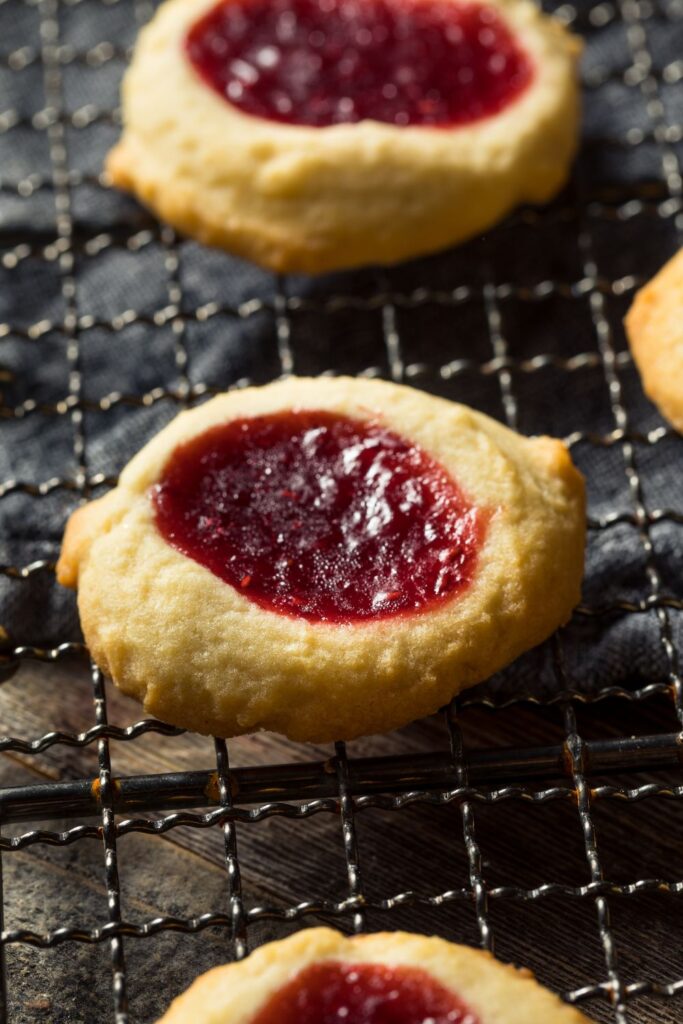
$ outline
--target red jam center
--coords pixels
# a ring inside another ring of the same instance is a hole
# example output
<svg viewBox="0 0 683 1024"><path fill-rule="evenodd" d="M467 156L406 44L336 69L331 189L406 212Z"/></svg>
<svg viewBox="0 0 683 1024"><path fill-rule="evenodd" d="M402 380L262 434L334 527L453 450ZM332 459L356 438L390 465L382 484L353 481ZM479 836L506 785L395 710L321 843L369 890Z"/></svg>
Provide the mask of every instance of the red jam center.
<svg viewBox="0 0 683 1024"><path fill-rule="evenodd" d="M484 4L454 0L223 0L192 26L186 38L186 53L200 76L224 98L248 114L282 122L320 127L371 119L396 125L449 126L463 125L497 113L517 97L533 78L531 61L495 8Z"/></svg>
<svg viewBox="0 0 683 1024"><path fill-rule="evenodd" d="M372 964L347 964L336 962L323 962L304 969L274 995L252 1020L251 1024L478 1024L477 1018L464 1005L457 996L441 985L424 970L407 967L394 967Z"/></svg>
<svg viewBox="0 0 683 1024"><path fill-rule="evenodd" d="M468 503L444 469L420 448L375 422L359 421L321 411L293 411L233 421L210 429L174 451L152 495L157 527L167 542L264 607L313 620L347 622L417 610L460 592L472 579L482 530L482 515Z"/></svg>

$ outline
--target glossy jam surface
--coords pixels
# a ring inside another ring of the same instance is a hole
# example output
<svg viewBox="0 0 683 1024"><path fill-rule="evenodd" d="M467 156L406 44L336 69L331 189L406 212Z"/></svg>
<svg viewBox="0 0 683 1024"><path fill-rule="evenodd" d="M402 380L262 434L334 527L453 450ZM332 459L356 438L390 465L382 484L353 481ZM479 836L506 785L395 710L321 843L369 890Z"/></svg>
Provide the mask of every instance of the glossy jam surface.
<svg viewBox="0 0 683 1024"><path fill-rule="evenodd" d="M467 124L499 112L523 91L532 78L532 62L497 11L484 4L454 0L223 0L192 26L186 38L186 54L206 83L246 114L282 122L319 127L370 119L400 126L410 125L447 127Z"/></svg>
<svg viewBox="0 0 683 1024"><path fill-rule="evenodd" d="M319 621L349 622L417 610L452 596L467 586L473 575L483 527L483 516L469 504L445 470L421 449L377 423L355 420L322 411L307 410L243 419L214 427L174 451L152 493L157 527L166 541L262 606L291 615Z"/></svg>
<svg viewBox="0 0 683 1024"><path fill-rule="evenodd" d="M479 1024L478 1019L464 1005L458 997L421 969L370 964L352 964L330 961L312 965L302 971L272 997L249 1024Z"/></svg>

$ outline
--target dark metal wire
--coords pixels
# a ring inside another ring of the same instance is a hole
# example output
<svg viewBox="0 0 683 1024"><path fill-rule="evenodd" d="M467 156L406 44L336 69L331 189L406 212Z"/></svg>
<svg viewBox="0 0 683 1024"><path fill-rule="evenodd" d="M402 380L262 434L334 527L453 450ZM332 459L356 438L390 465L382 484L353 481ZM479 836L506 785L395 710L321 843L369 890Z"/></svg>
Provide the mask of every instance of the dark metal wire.
<svg viewBox="0 0 683 1024"><path fill-rule="evenodd" d="M99 769L99 775L93 787L97 791L101 812L101 835L104 847L105 881L107 892L107 908L110 923L118 926L121 922L120 889L118 868L117 839L114 806L114 781L112 774L108 738L104 737L97 741ZM112 972L112 984L115 1024L128 1024L128 1004L126 986L126 973L123 940L119 935L111 938L110 945ZM93 663L92 674L97 725L107 725L106 697L103 678L99 669Z"/></svg>
<svg viewBox="0 0 683 1024"><path fill-rule="evenodd" d="M116 778L111 800L116 815L151 810L220 806L225 811L210 820L256 821L275 813L302 817L302 809L287 803L304 800L310 815L309 801L323 801L319 809L339 811L347 825L346 833L353 836L352 811L377 794L401 794L397 807L404 803L406 794L439 794L442 803L470 799L492 801L515 797L547 800L546 791L529 790L522 784L571 779L571 760L566 743L543 747L469 749L465 758L457 724L454 702L446 712L452 749L427 753L348 759L343 746L338 744L336 760L230 769L222 768L225 779L225 798L218 798L220 777L214 771L192 771ZM73 781L42 783L0 789L0 819L8 823L100 814L102 804L96 778ZM583 742L583 769L592 775L678 770L683 763L683 734L670 733ZM619 799L638 799L641 791L660 793L670 788L648 783L632 790L601 786L594 790L601 795L618 795ZM31 845L27 837L0 838L0 849ZM140 723L133 736L159 731L156 721ZM109 736L106 731L89 730L91 741L101 742ZM349 859L358 877L357 857L350 846ZM569 796L571 787L549 791ZM130 830L124 821L116 826L119 833ZM8 749L25 751L23 741ZM357 882L352 883L353 895L361 891ZM256 809L237 809L257 804Z"/></svg>
<svg viewBox="0 0 683 1024"><path fill-rule="evenodd" d="M365 915L362 909L365 899L362 890L361 871L359 857L358 840L356 831L354 799L351 790L350 769L346 751L346 744L338 741L335 745L336 756L335 760L336 778L339 797L339 808L350 899L358 904L358 908L353 915L353 927L355 932L362 932L365 925Z"/></svg>
<svg viewBox="0 0 683 1024"><path fill-rule="evenodd" d="M493 951L493 939L488 916L488 898L487 889L482 873L482 866L480 849L476 839L475 830L474 815L470 800L463 800L460 804L463 837L468 861L470 889L475 909L482 948ZM456 716L456 704L453 700L446 711L446 717L450 743L451 761L459 786L465 786L468 781L469 772L464 750L462 735Z"/></svg>
<svg viewBox="0 0 683 1024"><path fill-rule="evenodd" d="M231 813L233 806L233 788L227 746L224 740L218 739L214 740L217 768L215 779L220 804L225 813L223 815L224 854L228 881L228 898L230 911L231 933L235 959L241 959L247 954L247 922L242 898L241 877L237 848L237 839L234 817ZM207 781L206 791L213 789L214 779Z"/></svg>

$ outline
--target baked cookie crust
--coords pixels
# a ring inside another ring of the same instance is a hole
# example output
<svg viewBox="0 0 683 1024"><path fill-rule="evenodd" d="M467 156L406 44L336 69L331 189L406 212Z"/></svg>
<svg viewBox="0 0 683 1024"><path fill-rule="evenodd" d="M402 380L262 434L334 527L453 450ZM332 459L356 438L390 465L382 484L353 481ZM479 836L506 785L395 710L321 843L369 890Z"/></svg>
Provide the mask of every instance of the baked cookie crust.
<svg viewBox="0 0 683 1024"><path fill-rule="evenodd" d="M124 136L110 154L106 166L113 185L132 192L162 219L202 242L225 249L277 271L319 272L373 263L388 264L455 244L488 228L521 202L541 203L550 199L565 182L578 139L579 93L576 71L581 44L559 22L541 13L530 0L491 0L530 56L536 71L530 86L501 112L472 124L451 128L401 127L370 120L315 129L248 116L217 95L201 79L184 53L183 42L188 30L217 0L167 0L140 34L122 92Z"/></svg>
<svg viewBox="0 0 683 1024"><path fill-rule="evenodd" d="M314 963L327 960L349 963L378 964L391 966L418 967L433 976L436 981L459 996L477 1017L480 1024L589 1024L588 1018L537 983L530 972L497 961L490 953L451 943L440 938L400 932L368 934L348 938L329 928L310 928L257 949L241 962L214 968L198 978L171 1006L157 1024L248 1024L272 995L289 982L295 974Z"/></svg>
<svg viewBox="0 0 683 1024"><path fill-rule="evenodd" d="M638 291L624 322L633 357L640 374L645 392L675 429L683 434L683 248L658 273L651 281Z"/></svg>
<svg viewBox="0 0 683 1024"><path fill-rule="evenodd" d="M369 379L289 379L264 387L232 391L180 415L144 447L122 472L118 486L104 497L78 510L69 521L57 570L60 583L78 588L78 603L85 638L97 663L119 687L160 719L204 733L229 736L267 728L301 741L329 741L389 730L436 711L461 689L480 681L543 640L568 618L579 598L585 536L584 483L561 442L551 438L523 438L482 414L411 388ZM176 447L219 423L293 409L325 410L360 420L373 419L425 449L455 480L473 504L491 514L473 578L463 594L410 614L346 623L314 622L265 609L163 540L155 524L150 492Z"/></svg>

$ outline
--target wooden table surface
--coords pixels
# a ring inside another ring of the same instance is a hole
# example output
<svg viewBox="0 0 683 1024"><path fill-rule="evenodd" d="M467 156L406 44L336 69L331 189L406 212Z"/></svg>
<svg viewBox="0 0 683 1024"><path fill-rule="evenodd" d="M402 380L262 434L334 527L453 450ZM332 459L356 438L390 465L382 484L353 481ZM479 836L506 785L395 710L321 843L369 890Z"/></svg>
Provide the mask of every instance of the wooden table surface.
<svg viewBox="0 0 683 1024"><path fill-rule="evenodd" d="M517 887L528 891L555 882L574 890L528 900L491 896L487 913L499 957L530 966L540 979L562 993L606 979L594 895L580 895L590 876L575 800L532 803L519 800L471 805L487 888ZM367 912L367 929L413 929L477 945L480 940L473 902L428 899L468 885L468 862L460 807L421 804L397 810L368 809L356 814L362 891L370 903L410 890L421 898L416 904ZM228 890L222 829L177 828L162 836L127 834L117 842L123 919L137 924L165 914L187 917L228 909ZM339 813L321 813L302 821L274 817L236 827L245 907L290 906L306 900L342 900L349 893ZM3 854L5 927L49 931L66 926L92 928L107 922L102 843L84 839L60 848L40 844ZM109 945L69 942L45 951L20 943L7 947L9 1019L13 1024L95 1024L113 1020ZM625 885L647 878L673 884L683 879L683 818L680 798L669 796L633 802L601 800L592 805L597 843L605 879ZM210 929L190 936L169 931L148 938L124 940L131 1023L153 1022L171 999L200 972L233 956L230 937L226 929ZM608 897L621 981L666 983L683 977L683 904L663 883L653 891ZM54 728L77 732L94 724L90 684L86 670L71 665L25 668L0 690L0 711L6 734L32 738ZM535 746L562 741L562 724L558 710L520 706L505 710L465 709L460 716L466 747ZM130 742L110 742L113 771L117 776L216 767L212 741L195 735L169 737L150 733ZM590 739L675 729L670 700L656 697L636 706L618 700L578 710L580 732ZM0 786L97 776L96 744L78 748L56 745L37 756L2 755ZM348 744L349 757L448 749L445 726L438 716L385 737L375 737ZM229 742L232 766L320 759L331 756L331 747L302 746L265 733ZM628 1021L674 1024L683 1020L683 996L671 999L643 996L628 1003ZM258 922L247 931L250 947L323 919L311 914L297 924ZM109 721L126 726L140 718L138 706L108 687ZM598 1022L617 1019L607 999L592 999L583 1007ZM680 774L627 776L629 786L652 780L680 783ZM5 826L5 836L26 832L31 824ZM74 820L39 825L53 830L75 825ZM349 914L338 925L350 929Z"/></svg>

